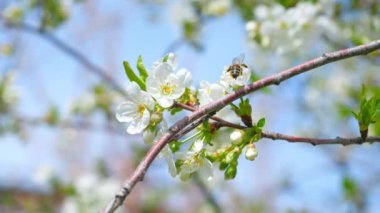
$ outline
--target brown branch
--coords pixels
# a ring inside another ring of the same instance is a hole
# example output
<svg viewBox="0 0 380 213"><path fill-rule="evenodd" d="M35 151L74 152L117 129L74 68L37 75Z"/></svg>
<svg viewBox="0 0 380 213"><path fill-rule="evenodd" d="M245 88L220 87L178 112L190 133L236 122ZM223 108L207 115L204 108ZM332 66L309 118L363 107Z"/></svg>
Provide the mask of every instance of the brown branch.
<svg viewBox="0 0 380 213"><path fill-rule="evenodd" d="M367 137L365 140L360 137L352 138L345 138L339 137L328 139L312 138L308 137L294 136L278 133L273 132L263 131L261 137L262 138L266 138L274 140L284 140L290 142L297 142L308 143L314 145L340 144L342 145L361 144L368 142L372 143L373 142L380 142L380 137ZM221 126L229 127L238 129L242 129L249 128L244 126L232 123L229 122L221 118L216 116L212 116L211 119L218 121ZM196 109L190 106L184 104L176 103L175 102L175 106L191 111L195 111Z"/></svg>
<svg viewBox="0 0 380 213"><path fill-rule="evenodd" d="M215 116L211 116L210 119L211 119L218 122L221 126L234 128L237 129L243 129L247 127L241 125L230 122L223 119L219 117ZM188 110L193 112L197 110L197 109L191 106L184 104L176 102L175 102L173 106L174 107L176 107Z"/></svg>
<svg viewBox="0 0 380 213"><path fill-rule="evenodd" d="M263 133L262 131L262 138L266 138L274 140L284 140L290 142L297 142L308 143L314 145L319 145L336 144L345 145L358 144L362 144L366 142L372 143L375 142L380 142L380 137L368 137L365 139L360 138L362 137L350 138L345 138L339 137L328 139L324 139L305 137L287 135L279 133L269 132L264 131Z"/></svg>
<svg viewBox="0 0 380 213"><path fill-rule="evenodd" d="M278 85L283 81L290 78L329 63L355 56L367 54L376 50L380 49L380 39L372 42L362 45L329 53L325 53L320 57L313 59L302 64L262 79L241 88L235 92L227 95L221 99L206 105L200 108L191 114L178 121L171 127L167 133L162 136L158 142L153 145L131 176L126 180L120 190L104 210L104 212L113 212L120 206L121 206L127 196L138 182L143 180L146 172L150 165L165 145L171 141L174 135L194 121L212 112L216 112L235 100L243 96L260 89L273 84Z"/></svg>

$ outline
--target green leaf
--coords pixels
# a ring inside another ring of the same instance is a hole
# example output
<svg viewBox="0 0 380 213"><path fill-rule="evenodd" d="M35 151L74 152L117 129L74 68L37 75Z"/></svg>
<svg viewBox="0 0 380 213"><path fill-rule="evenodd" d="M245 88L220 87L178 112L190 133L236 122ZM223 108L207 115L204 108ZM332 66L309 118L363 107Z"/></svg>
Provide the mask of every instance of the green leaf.
<svg viewBox="0 0 380 213"><path fill-rule="evenodd" d="M126 74L128 78L131 82L136 82L142 90L146 91L146 86L144 82L143 83L142 79L137 76L134 72L130 65L127 61L124 61L123 63Z"/></svg>
<svg viewBox="0 0 380 213"><path fill-rule="evenodd" d="M257 126L260 128L264 127L264 126L266 122L265 118L262 118L258 121Z"/></svg>
<svg viewBox="0 0 380 213"><path fill-rule="evenodd" d="M142 79L145 83L147 76L148 78L148 74L146 69L143 63L142 57L143 56L139 55L137 63L137 68L139 72L141 80Z"/></svg>

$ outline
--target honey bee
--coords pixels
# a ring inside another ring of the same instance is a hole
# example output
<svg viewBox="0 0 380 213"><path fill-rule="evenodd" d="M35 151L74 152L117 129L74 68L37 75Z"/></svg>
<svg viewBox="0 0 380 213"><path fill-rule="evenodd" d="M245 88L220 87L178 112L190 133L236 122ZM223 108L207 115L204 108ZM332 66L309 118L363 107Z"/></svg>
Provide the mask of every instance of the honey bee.
<svg viewBox="0 0 380 213"><path fill-rule="evenodd" d="M249 67L245 64L243 62L245 56L243 53L236 57L232 60L232 64L228 67L227 72L230 72L231 77L235 79L242 75L243 69L244 68L242 67L247 68Z"/></svg>

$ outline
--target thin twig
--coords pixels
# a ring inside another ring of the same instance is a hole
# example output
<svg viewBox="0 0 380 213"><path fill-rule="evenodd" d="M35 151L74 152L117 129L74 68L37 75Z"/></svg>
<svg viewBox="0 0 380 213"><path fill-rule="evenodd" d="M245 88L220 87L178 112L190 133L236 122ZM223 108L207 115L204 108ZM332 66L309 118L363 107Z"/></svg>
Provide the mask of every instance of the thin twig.
<svg viewBox="0 0 380 213"><path fill-rule="evenodd" d="M122 205L126 197L137 183L143 180L146 172L150 165L165 145L170 142L175 135L182 129L189 125L191 123L207 114L217 111L237 99L252 92L273 84L278 85L283 81L295 76L329 63L355 56L367 54L376 50L380 49L380 39L366 44L325 54L320 57L313 59L302 64L262 79L241 88L235 92L227 95L224 97L214 102L208 104L200 108L196 111L180 120L177 122L170 128L168 133L164 134L158 142L153 145L131 176L126 180L119 191L104 210L104 212L114 212L118 207Z"/></svg>
<svg viewBox="0 0 380 213"><path fill-rule="evenodd" d="M367 137L365 140L360 137L352 138L345 138L339 137L327 139L314 138L308 137L294 136L273 132L263 131L260 138L266 138L274 140L284 140L290 142L297 142L308 143L314 145L340 144L342 145L361 144L367 142L380 142L380 137ZM221 118L216 116L212 116L211 119L218 121L221 126L229 127L238 129L242 129L249 128L244 126L232 123L229 122ZM184 104L176 103L175 102L175 106L191 111L195 111L196 109L190 106Z"/></svg>
<svg viewBox="0 0 380 213"><path fill-rule="evenodd" d="M319 145L336 144L345 145L358 144L362 144L366 142L372 143L373 142L380 142L380 137L368 137L364 139L360 137L352 138L345 138L339 137L327 139L314 138L306 137L295 136L287 135L279 133L269 132L264 131L263 133L262 131L262 138L266 138L274 140L284 140L290 142L297 142L308 143L314 145Z"/></svg>

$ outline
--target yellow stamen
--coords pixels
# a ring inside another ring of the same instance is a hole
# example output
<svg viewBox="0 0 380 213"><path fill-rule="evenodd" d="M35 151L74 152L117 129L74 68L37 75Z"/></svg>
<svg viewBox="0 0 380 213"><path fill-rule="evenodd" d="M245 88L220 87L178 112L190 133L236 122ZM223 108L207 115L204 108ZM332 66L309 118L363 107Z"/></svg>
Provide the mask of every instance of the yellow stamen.
<svg viewBox="0 0 380 213"><path fill-rule="evenodd" d="M161 86L161 90L164 95L170 95L176 87L175 85L171 85L170 83L167 83Z"/></svg>
<svg viewBox="0 0 380 213"><path fill-rule="evenodd" d="M140 117L142 117L146 108L145 105L141 104L138 105L138 111L137 109L138 113L139 111Z"/></svg>

